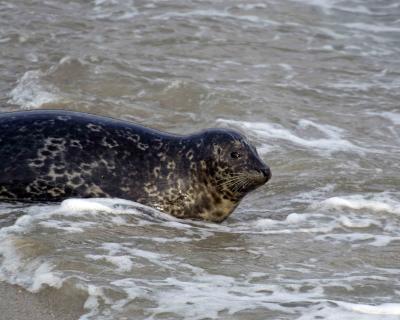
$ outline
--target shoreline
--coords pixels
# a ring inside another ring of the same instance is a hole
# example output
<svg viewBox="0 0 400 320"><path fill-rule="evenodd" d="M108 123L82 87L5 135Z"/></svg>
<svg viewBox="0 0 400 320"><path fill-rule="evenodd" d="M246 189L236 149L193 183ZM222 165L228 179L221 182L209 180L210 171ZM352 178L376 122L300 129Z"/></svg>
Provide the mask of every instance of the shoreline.
<svg viewBox="0 0 400 320"><path fill-rule="evenodd" d="M32 293L19 286L0 281L0 320L24 320L28 319L35 320L78 320L80 316L84 313L83 305L85 300L83 296L67 296L56 289L51 288L47 288L37 293Z"/></svg>

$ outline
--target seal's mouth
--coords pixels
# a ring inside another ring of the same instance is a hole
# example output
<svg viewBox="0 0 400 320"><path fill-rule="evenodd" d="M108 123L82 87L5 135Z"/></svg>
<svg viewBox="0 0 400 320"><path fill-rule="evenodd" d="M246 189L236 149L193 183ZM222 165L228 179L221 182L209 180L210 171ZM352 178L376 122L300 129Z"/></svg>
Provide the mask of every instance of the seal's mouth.
<svg viewBox="0 0 400 320"><path fill-rule="evenodd" d="M234 173L223 179L222 183L219 185L228 189L232 192L238 194L245 194L259 187L269 181L272 175L270 169L267 167L260 169L256 169L249 172Z"/></svg>
<svg viewBox="0 0 400 320"><path fill-rule="evenodd" d="M249 180L252 180L253 184L249 183L250 190L249 191L254 189L266 183L272 178L271 170L267 167L264 168L255 170L253 173L248 175Z"/></svg>

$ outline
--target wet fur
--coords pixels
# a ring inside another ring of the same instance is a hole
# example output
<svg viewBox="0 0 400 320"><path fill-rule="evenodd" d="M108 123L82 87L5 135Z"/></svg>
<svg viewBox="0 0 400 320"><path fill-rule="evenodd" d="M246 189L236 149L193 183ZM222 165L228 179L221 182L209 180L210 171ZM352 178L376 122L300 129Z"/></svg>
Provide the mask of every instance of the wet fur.
<svg viewBox="0 0 400 320"><path fill-rule="evenodd" d="M44 110L0 114L0 199L39 201L59 201L72 197L115 197L133 200L153 207L181 218L201 219L219 222L225 219L236 207L245 194L266 182L269 178L269 169L259 157L256 151L240 133L225 129L210 129L187 136L174 135L154 130L129 122L77 112ZM240 159L232 159L232 152L240 153Z"/></svg>

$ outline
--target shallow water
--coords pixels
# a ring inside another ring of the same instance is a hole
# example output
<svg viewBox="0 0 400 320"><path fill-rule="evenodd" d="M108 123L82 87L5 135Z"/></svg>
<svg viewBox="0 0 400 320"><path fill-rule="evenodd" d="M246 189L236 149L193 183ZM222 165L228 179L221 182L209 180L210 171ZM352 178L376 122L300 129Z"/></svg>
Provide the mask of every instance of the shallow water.
<svg viewBox="0 0 400 320"><path fill-rule="evenodd" d="M252 140L273 172L273 180L247 197L233 215L221 225L178 220L132 202L116 199L70 200L54 205L0 204L0 279L23 287L33 292L42 292L48 286L58 288L64 297L81 295L85 305L83 319L368 319L398 319L400 314L400 164L400 5L398 1L338 0L256 1L124 1L120 0L72 1L21 1L0 1L0 93L1 111L41 108L64 108L101 114L136 121L148 126L179 133L188 133L204 127L231 127L242 131ZM64 298L63 304L77 303Z"/></svg>

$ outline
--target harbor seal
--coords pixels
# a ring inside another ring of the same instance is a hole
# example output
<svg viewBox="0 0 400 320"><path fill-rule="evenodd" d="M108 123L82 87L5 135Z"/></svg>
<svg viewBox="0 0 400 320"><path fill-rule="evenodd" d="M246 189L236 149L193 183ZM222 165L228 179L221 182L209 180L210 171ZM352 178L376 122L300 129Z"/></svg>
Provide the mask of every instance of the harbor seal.
<svg viewBox="0 0 400 320"><path fill-rule="evenodd" d="M236 131L228 129L208 129L189 135L176 135L147 128L134 123L85 113L55 110L38 110L34 111L13 112L0 114L0 199L23 201L59 201L72 197L112 197L128 199L150 206L179 218L197 219L220 222L227 218L247 193L267 182L271 176L271 170L260 158L256 150L243 135Z"/></svg>

